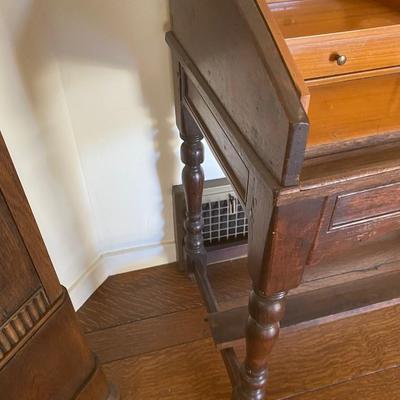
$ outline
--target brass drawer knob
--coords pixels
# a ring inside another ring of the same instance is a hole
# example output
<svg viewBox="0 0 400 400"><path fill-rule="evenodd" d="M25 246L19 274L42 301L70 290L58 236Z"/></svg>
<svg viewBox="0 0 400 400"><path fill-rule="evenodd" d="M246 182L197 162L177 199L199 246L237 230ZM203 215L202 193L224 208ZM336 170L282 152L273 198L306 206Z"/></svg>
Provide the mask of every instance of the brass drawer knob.
<svg viewBox="0 0 400 400"><path fill-rule="evenodd" d="M345 65L347 61L347 57L344 55L337 55L336 57L336 61L339 66L341 66Z"/></svg>

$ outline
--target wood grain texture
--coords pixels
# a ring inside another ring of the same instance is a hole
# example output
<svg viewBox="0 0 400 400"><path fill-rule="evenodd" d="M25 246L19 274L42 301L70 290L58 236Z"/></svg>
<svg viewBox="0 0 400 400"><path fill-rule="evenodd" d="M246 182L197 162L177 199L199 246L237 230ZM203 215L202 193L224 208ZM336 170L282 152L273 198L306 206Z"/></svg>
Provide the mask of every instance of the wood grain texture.
<svg viewBox="0 0 400 400"><path fill-rule="evenodd" d="M196 313L198 309L203 307L203 302L196 284L181 273L176 263L109 277L103 284L78 311L78 317L86 333L99 331L137 321L146 320L156 317L191 310ZM218 303L228 303L239 297L246 297L247 302L250 286L250 281L247 269L247 258L229 261L211 266L209 270L209 276L217 295Z"/></svg>
<svg viewBox="0 0 400 400"><path fill-rule="evenodd" d="M364 147L365 142L353 143L347 148L343 148L340 152L332 153L332 149L327 149L330 154L313 153L309 152L305 161L301 177L300 185L305 189L313 187L328 185L334 182L338 185L344 181L349 180L355 175L360 178L379 173L394 172L400 169L396 156L400 153L400 144L396 136L383 135L380 137L375 137L373 142Z"/></svg>
<svg viewBox="0 0 400 400"><path fill-rule="evenodd" d="M341 400L345 399L354 400L400 400L400 367L396 367L390 369L356 379L343 383L331 386L326 388L302 395L296 396L291 399L295 400Z"/></svg>
<svg viewBox="0 0 400 400"><path fill-rule="evenodd" d="M191 310L195 313L204 306L196 284L182 275L176 263L168 265L109 277L104 283L81 308L78 312L78 316L87 333L92 332L97 332L137 321L145 321L160 316ZM305 271L303 283L298 289L292 290L290 294L300 293L379 274L398 270L399 266L396 260L400 258L398 252L392 252L393 244L377 243L377 249L373 248L371 253L355 252L353 257L337 258L332 258ZM248 258L244 258L213 265L209 267L208 275L221 309L227 309L246 304L251 287L251 283L248 272ZM149 293L157 293L154 299Z"/></svg>
<svg viewBox="0 0 400 400"><path fill-rule="evenodd" d="M312 125L306 149L304 140L308 130L308 120L300 101L301 91L292 70L291 56L282 45L281 36L262 2L251 0L219 1L171 0L172 32L167 34L167 40L176 58L181 64L181 92L186 96L177 103L183 113L187 110L200 131L209 139L212 149L245 203L249 219L248 267L254 292L251 297L247 334L247 354L241 369L242 385L234 394L234 400L264 399L266 375L266 356L277 335L283 293L299 285L305 266L319 264L323 255L333 256L355 246L359 241L363 247L399 229L395 218L378 221L380 208L395 209L395 197L389 206L380 200L371 203L374 221L356 221L358 226L330 226L331 217L339 197L354 194L355 198L346 211L357 215L356 204L363 204L363 192L399 182L398 152L393 148L388 152L380 147L371 153L364 152L358 159L350 152L365 148L393 144L397 148L400 132L398 109L398 73L358 76L352 80L330 80L325 84L311 85L311 101L308 115ZM288 43L296 41L312 67L309 78L397 65L398 5L392 1L354 0L327 0L321 7L321 2L301 1L271 2L278 14L284 9L290 17L284 24L315 32L291 36L284 33ZM206 277L206 264L195 269L210 311L217 308ZM336 47L345 47L351 54L345 67L322 71L325 64L309 58L319 56L331 68L335 61L332 57L340 54ZM313 160L307 166L310 179L298 175L304 164L304 155ZM189 194L199 202L201 188ZM361 52L365 44L371 49L371 55ZM278 301L262 301L278 293ZM365 292L373 297L373 284ZM199 165L193 153L191 165ZM325 162L338 169L327 170ZM359 164L352 165L350 158L359 160ZM331 155L343 155L332 162ZM368 211L362 209L358 214L367 215ZM312 41L310 51L306 40Z"/></svg>
<svg viewBox="0 0 400 400"><path fill-rule="evenodd" d="M0 322L0 397L9 400L55 400L88 399L108 400L110 393L107 381L95 362L95 358L83 336L67 292L60 284L18 177L2 137L0 133ZM113 400L119 400L115 395Z"/></svg>
<svg viewBox="0 0 400 400"><path fill-rule="evenodd" d="M265 296L253 289L250 294L247 317L244 321L246 346L246 355L243 363L239 369L239 376L237 382L234 382L233 393L232 399L237 400L257 400L266 398L267 387L269 371L268 370L268 361L271 353L278 339L280 331L280 322L285 317L286 292L277 293L271 296Z"/></svg>
<svg viewBox="0 0 400 400"><path fill-rule="evenodd" d="M396 198L400 198L400 183L396 183L394 184L377 187L363 191L350 193L339 197L336 204L331 223L332 227L351 224L366 219L391 216L398 213L400 210L400 204L394 203L391 199ZM366 211L365 204L370 205Z"/></svg>
<svg viewBox="0 0 400 400"><path fill-rule="evenodd" d="M311 123L310 132L307 147L329 144L333 142L339 142L397 132L400 130L400 120L398 110L400 106L400 93L398 89L400 84L400 74L391 74L387 75L310 87L311 99L309 111L309 116Z"/></svg>
<svg viewBox="0 0 400 400"><path fill-rule="evenodd" d="M97 359L96 361L96 368L94 372L83 389L77 395L73 400L92 400L96 399L113 400L120 400L119 390L114 384L110 385L108 384L104 373Z"/></svg>
<svg viewBox="0 0 400 400"><path fill-rule="evenodd" d="M182 290L182 282L187 291L193 286L191 281L170 280L170 290L161 292L152 312L158 317L91 333L88 339L101 351L98 355L109 361L105 366L107 375L121 386L123 398L154 400L161 397L172 400L189 399L230 399L230 384L222 361L210 339L200 339L197 331L206 324L201 319L205 312L202 307L163 316L162 302L179 301L173 292ZM300 331L295 334L283 333L270 359L270 399L280 399L290 395L328 387L396 365L400 356L400 350L397 339L400 329L399 306L379 312L375 312ZM210 267L210 274L217 296L221 302L247 301L247 295L250 285L246 268L246 258ZM108 290L109 296L118 297L123 287L135 281L135 274L141 281L143 270L119 276L119 286L114 281L113 290ZM132 296L121 308L115 310L116 317L120 316L123 323L126 310L136 309L138 316L143 305L139 297ZM326 271L313 268L310 272L308 284L325 285L323 277L333 272L331 268ZM175 272L176 265L156 268L160 281L169 269ZM92 318L101 317L103 308L99 303L96 315L93 304L89 308ZM177 340L170 333L174 325L174 316L177 324L185 333L177 333ZM145 334L151 326L157 331L153 336ZM325 389L329 395L320 398L330 400L331 389ZM338 276L329 278L334 282L346 277ZM342 393L350 395L352 390L341 389ZM197 299L197 287L192 294ZM81 317L85 312L85 307L80 311ZM344 268L338 270L346 276ZM183 292L182 301L188 299ZM362 273L355 271L358 279ZM186 326L185 322L194 326ZM185 344L179 345L179 340Z"/></svg>
<svg viewBox="0 0 400 400"><path fill-rule="evenodd" d="M316 393L321 392L317 399L331 400L335 399L332 385L344 384L341 392L342 398L354 400L376 400L377 391L371 390L371 397L367 390L362 392L365 396L352 397L357 380L353 385L348 386L351 379L370 379L375 372L399 365L400 349L397 338L400 332L399 306L316 327L292 334L283 333L270 359L270 376L269 399L281 399L310 392L306 400L313 399ZM103 366L107 376L120 386L122 398L140 400L155 400L161 398L169 400L229 400L231 392L230 383L223 363L209 338L158 351L109 363ZM393 379L385 376L377 377L381 385L393 383ZM396 396L400 393L400 387L396 385L388 391ZM398 397L387 397L392 400Z"/></svg>
<svg viewBox="0 0 400 400"><path fill-rule="evenodd" d="M149 352L152 352L184 343L202 339L210 336L208 325L206 321L207 314L203 307L164 315L93 332L86 335L91 348L99 358L102 363L135 356Z"/></svg>
<svg viewBox="0 0 400 400"><path fill-rule="evenodd" d="M233 184L242 202L245 203L249 177L249 170L227 135L213 115L211 111L207 106L199 92L187 76L185 76L185 82L184 87L186 107L189 109L193 116L207 133L206 134L207 139L226 175Z"/></svg>
<svg viewBox="0 0 400 400"><path fill-rule="evenodd" d="M294 331L310 326L322 324L333 320L346 318L352 315L368 312L372 310L385 308L400 303L400 271L385 274L338 285L327 287L290 296L286 306L286 314L281 323L281 327L287 330ZM209 319L211 331L218 348L222 349L231 347L237 342L244 339L244 328L249 315L248 306L225 311L210 314Z"/></svg>
<svg viewBox="0 0 400 400"><path fill-rule="evenodd" d="M269 362L270 374L270 398L285 398L296 394L315 390L322 387L342 382L399 365L400 344L397 339L400 328L399 316L400 307L398 306L362 315L298 332L287 334L283 333L272 354Z"/></svg>
<svg viewBox="0 0 400 400"><path fill-rule="evenodd" d="M16 227L23 238L25 247L30 257L50 302L56 301L62 295L62 289L52 264L38 227L13 164L2 135L0 133L0 188L14 221Z"/></svg>
<svg viewBox="0 0 400 400"><path fill-rule="evenodd" d="M272 34L283 59L284 59L294 83L299 93L301 101L305 111L307 112L308 110L310 98L310 93L307 85L305 84L303 75L301 74L297 64L295 62L287 44L284 39L284 37L279 25L272 13L265 0L257 0L258 6Z"/></svg>
<svg viewBox="0 0 400 400"><path fill-rule="evenodd" d="M302 160L301 151L297 152L297 148L304 147L308 127L306 115L301 104L298 92L286 67L279 50L255 2L238 0L233 2L223 0L218 2L209 1L173 0L171 4L172 24L173 35L185 50L188 56L198 68L200 73L227 113L239 129L242 137L252 145L253 150L276 179L288 185L296 184ZM168 40L176 55L179 50L172 40ZM244 103L243 96L248 100ZM226 22L221 24L221 18Z"/></svg>
<svg viewBox="0 0 400 400"><path fill-rule="evenodd" d="M349 74L353 72L378 70L382 68L399 65L400 11L398 4L373 0L329 0L322 3L314 0L298 0L277 2L269 5L273 15L290 50L296 64L305 79ZM339 65L336 61L338 54L347 56L347 62L343 65Z"/></svg>
<svg viewBox="0 0 400 400"><path fill-rule="evenodd" d="M131 400L157 400L161 399L168 400L228 400L231 395L231 388L224 364L219 354L215 349L211 339L207 339L185 344L153 353L105 364L103 367L108 378L113 380L120 387L122 399Z"/></svg>
<svg viewBox="0 0 400 400"><path fill-rule="evenodd" d="M42 287L39 278L19 232L15 225L14 220L5 201L3 196L0 191L0 258L1 262L0 273L0 326L29 298ZM16 286L16 282L21 283Z"/></svg>
<svg viewBox="0 0 400 400"><path fill-rule="evenodd" d="M88 332L161 315L194 308L201 306L202 302L199 292L194 282L190 281L176 268L176 264L168 266L163 266L139 271L135 274L123 274L110 277L91 297L78 312L78 317L86 332ZM131 307L132 303L136 306Z"/></svg>
<svg viewBox="0 0 400 400"><path fill-rule="evenodd" d="M309 257L311 253L318 230L320 218L325 202L325 197L304 202L299 201L293 204L275 208L270 230L274 233L270 235L271 241L267 247L265 256L266 260L260 284L265 293L269 294L279 291L286 291L297 288L300 284L303 278L303 273ZM290 240L290 244L288 247L288 240Z"/></svg>
<svg viewBox="0 0 400 400"><path fill-rule="evenodd" d="M23 399L32 400L36 399L51 400L61 400L72 399L86 383L90 374L95 368L95 360L93 355L90 351L76 321L73 308L66 293L59 302L54 305L52 312L47 314L47 319L24 346L10 359L5 367L3 366L0 372L0 385L4 399ZM103 394L103 400L107 396Z"/></svg>
<svg viewBox="0 0 400 400"><path fill-rule="evenodd" d="M324 2L317 0L293 0L288 1L279 1L270 6L273 13L285 37L289 38L301 36L308 36L380 27L400 24L400 10L396 1L388 2L389 1L366 0L324 0Z"/></svg>
<svg viewBox="0 0 400 400"><path fill-rule="evenodd" d="M341 32L324 35L302 37L287 39L287 43L289 47L295 62L306 80L315 78L347 74L360 71L371 71L396 66L400 64L400 25L382 27L357 31ZM338 64L337 59L339 55L344 55L347 60L344 65Z"/></svg>

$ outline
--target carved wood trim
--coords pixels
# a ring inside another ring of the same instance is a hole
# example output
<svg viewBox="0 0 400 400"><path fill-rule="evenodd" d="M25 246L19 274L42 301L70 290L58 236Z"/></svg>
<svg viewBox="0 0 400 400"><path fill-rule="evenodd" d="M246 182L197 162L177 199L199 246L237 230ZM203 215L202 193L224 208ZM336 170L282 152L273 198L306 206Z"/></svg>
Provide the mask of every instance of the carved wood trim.
<svg viewBox="0 0 400 400"><path fill-rule="evenodd" d="M47 314L51 307L43 288L41 288L12 315L0 328L0 370L4 365L20 346L36 329L41 322L44 316Z"/></svg>

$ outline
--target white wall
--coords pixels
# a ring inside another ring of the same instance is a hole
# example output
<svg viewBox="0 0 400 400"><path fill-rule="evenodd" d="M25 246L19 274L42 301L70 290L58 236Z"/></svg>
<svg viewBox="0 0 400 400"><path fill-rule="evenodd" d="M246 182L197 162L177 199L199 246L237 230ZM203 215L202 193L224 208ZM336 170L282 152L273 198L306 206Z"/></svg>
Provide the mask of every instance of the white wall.
<svg viewBox="0 0 400 400"><path fill-rule="evenodd" d="M0 0L0 127L8 145L60 279L69 289L75 305L79 306L109 274L170 262L175 259L171 199L171 186L180 182L179 141L175 127L169 51L164 41L164 34L168 27L168 0L115 0ZM213 158L208 155L205 167L208 179L223 176Z"/></svg>

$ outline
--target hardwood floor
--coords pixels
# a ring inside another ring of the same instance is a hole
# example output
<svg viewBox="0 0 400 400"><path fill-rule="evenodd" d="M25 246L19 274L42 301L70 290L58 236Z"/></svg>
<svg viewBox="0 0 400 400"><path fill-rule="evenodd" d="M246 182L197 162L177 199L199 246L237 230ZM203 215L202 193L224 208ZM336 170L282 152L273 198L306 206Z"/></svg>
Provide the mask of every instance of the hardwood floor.
<svg viewBox="0 0 400 400"><path fill-rule="evenodd" d="M202 302L196 285L178 271L175 264L110 277L78 312L90 345L99 357L109 378L120 387L123 400L229 400L231 388L222 360L211 339ZM400 306L393 306L382 310L368 313L291 333L283 333L270 359L270 399L321 400L400 400ZM213 266L210 270L210 279L216 291L218 299L225 307L246 302L249 285L246 270L246 259Z"/></svg>

